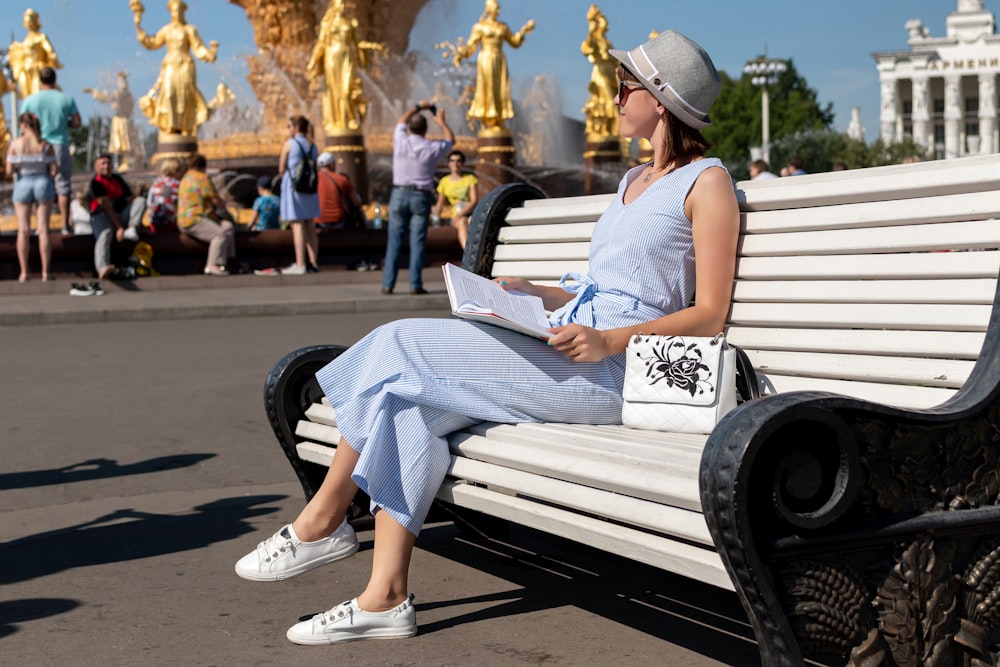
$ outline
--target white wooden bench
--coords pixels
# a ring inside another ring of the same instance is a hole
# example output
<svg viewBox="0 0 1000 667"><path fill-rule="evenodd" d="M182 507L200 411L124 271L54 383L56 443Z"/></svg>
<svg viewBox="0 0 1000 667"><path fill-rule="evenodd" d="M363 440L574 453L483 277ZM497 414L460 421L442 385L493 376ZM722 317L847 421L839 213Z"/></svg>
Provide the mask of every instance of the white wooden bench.
<svg viewBox="0 0 1000 667"><path fill-rule="evenodd" d="M916 664L911 656L944 655L943 665L977 658L993 665L990 646L1000 628L1000 608L993 590L1000 577L1000 484L1000 315L995 309L1000 259L1000 155L739 183L742 223L736 282L726 332L752 359L766 397L739 406L708 436L639 431L617 426L479 424L450 436L453 464L438 497L446 503L546 531L737 592L753 625L764 665L799 665L805 656L857 656L871 664ZM586 272L590 231L613 195L544 200L529 186L517 184L495 189L478 206L463 264L484 275L515 275L554 284L565 271ZM268 417L308 496L318 487L339 437L332 409L323 401L311 375L344 348L324 346L291 352L274 367L265 388Z"/></svg>

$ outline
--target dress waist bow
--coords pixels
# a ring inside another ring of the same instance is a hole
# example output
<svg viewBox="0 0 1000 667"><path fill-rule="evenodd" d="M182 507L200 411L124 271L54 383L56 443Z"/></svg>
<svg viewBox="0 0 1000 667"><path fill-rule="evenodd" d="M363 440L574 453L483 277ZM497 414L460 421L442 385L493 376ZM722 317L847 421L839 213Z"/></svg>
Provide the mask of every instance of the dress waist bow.
<svg viewBox="0 0 1000 667"><path fill-rule="evenodd" d="M596 298L600 297L620 306L622 311L636 311L646 320L652 320L663 316L664 312L648 305L633 297L616 292L601 292L596 282L588 275L572 272L563 275L558 286L565 291L574 295L570 301L552 313L549 319L552 326L560 326L575 322L586 326L597 327L592 301Z"/></svg>

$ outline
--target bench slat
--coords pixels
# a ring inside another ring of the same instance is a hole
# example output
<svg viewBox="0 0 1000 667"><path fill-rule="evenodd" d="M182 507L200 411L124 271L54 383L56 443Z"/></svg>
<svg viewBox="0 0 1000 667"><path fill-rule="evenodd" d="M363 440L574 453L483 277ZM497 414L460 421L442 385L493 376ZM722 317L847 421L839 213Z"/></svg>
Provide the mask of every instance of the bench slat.
<svg viewBox="0 0 1000 667"><path fill-rule="evenodd" d="M678 537L711 547L713 543L702 514L649 502L620 494L575 484L461 457L453 456L448 475L492 488L497 486L523 497L529 497L590 514L598 513L601 517L638 526L642 528Z"/></svg>
<svg viewBox="0 0 1000 667"><path fill-rule="evenodd" d="M919 304L844 304L830 303L824 304L806 303L784 304L760 303L733 303L728 321L733 324L761 326L816 327L890 329L909 329L939 331L986 331L992 307L977 305Z"/></svg>
<svg viewBox="0 0 1000 667"><path fill-rule="evenodd" d="M865 281L737 281L734 288L733 299L740 302L826 302L859 303L941 303L992 305L997 281L993 279L957 279L953 280Z"/></svg>
<svg viewBox="0 0 1000 667"><path fill-rule="evenodd" d="M717 553L700 547L660 537L604 521L495 492L477 486L445 482L437 496L445 501L582 543L728 590L733 590L733 585Z"/></svg>
<svg viewBox="0 0 1000 667"><path fill-rule="evenodd" d="M494 255L494 261L531 261L548 260L565 261L570 260L581 261L587 261L589 257L589 240L588 242L531 244L520 245L516 244L498 246Z"/></svg>
<svg viewBox="0 0 1000 667"><path fill-rule="evenodd" d="M531 206L526 202L524 207L511 209L506 219L507 224L514 226L527 226L543 224L556 224L563 225L581 222L593 222L604 212L610 203L609 199L595 199L587 201L579 201L584 198L572 198L568 201L564 199L561 205ZM533 202L546 200L528 200Z"/></svg>
<svg viewBox="0 0 1000 667"><path fill-rule="evenodd" d="M503 275L538 280L553 280L557 282L567 272L587 273L590 263L586 261L574 262L567 262L495 262L492 271L493 276Z"/></svg>
<svg viewBox="0 0 1000 667"><path fill-rule="evenodd" d="M331 426L300 420L296 425L296 435L313 441L330 445L337 445L341 438L340 432L335 426Z"/></svg>
<svg viewBox="0 0 1000 667"><path fill-rule="evenodd" d="M782 329L733 326L727 329L727 338L734 344L745 348L814 352L849 353L925 357L975 359L979 354L986 334L979 332L948 332L835 329Z"/></svg>
<svg viewBox="0 0 1000 667"><path fill-rule="evenodd" d="M965 382L971 372L974 360L926 359L898 357L882 357L870 355L824 354L809 352L764 351L745 349L755 369L771 374L794 375L811 378L821 378L895 384L958 388Z"/></svg>
<svg viewBox="0 0 1000 667"><path fill-rule="evenodd" d="M970 220L983 220L1000 217L1000 191L935 197L924 197L911 203L897 200L832 206L811 206L803 209L767 211L751 211L743 214L742 229L745 234L803 231L823 229L845 229Z"/></svg>
<svg viewBox="0 0 1000 667"><path fill-rule="evenodd" d="M322 403L314 403L304 412L310 421L331 426L336 426L336 420L333 408L329 404L324 395Z"/></svg>
<svg viewBox="0 0 1000 667"><path fill-rule="evenodd" d="M912 252L948 249L993 248L1000 246L1000 220L978 221L941 223L858 229L817 231L751 235L741 237L740 252L742 256L767 256L831 254L866 254L890 251L895 252Z"/></svg>
<svg viewBox="0 0 1000 667"><path fill-rule="evenodd" d="M937 161L798 176L793 179L773 179L765 181L745 181L737 183L737 193L741 210L783 209L920 198L972 192L1000 191L1000 154L960 159L944 168Z"/></svg>
<svg viewBox="0 0 1000 667"><path fill-rule="evenodd" d="M836 255L805 257L774 257L760 258L742 257L737 260L737 279L867 279L894 278L898 279L923 278L996 278L1000 267L1000 251L979 251L974 252L918 253L891 253L865 256L861 255Z"/></svg>
<svg viewBox="0 0 1000 667"><path fill-rule="evenodd" d="M567 223L559 225L547 225L541 224L519 227L504 227L499 230L498 237L498 242L502 244L527 243L590 242L596 222L592 218L592 222Z"/></svg>
<svg viewBox="0 0 1000 667"><path fill-rule="evenodd" d="M484 422L467 428L467 432L486 437L497 437L506 430L517 433L517 437L531 437L552 442L570 451L575 448L592 449L614 459L624 455L640 458L661 459L664 449L679 453L687 451L694 457L700 457L708 436L698 434L670 433L635 429L621 425L598 425L531 422L505 425Z"/></svg>
<svg viewBox="0 0 1000 667"><path fill-rule="evenodd" d="M824 391L903 408L920 409L933 407L942 403L956 393L954 389L916 386L894 385L837 380L786 376L758 371L758 378L765 388L765 393L769 394L793 391Z"/></svg>
<svg viewBox="0 0 1000 667"><path fill-rule="evenodd" d="M616 193L605 193L593 195L583 195L560 198L543 198L526 200L523 205L523 209L530 209L552 207L560 208L566 206L568 201L578 205L589 205L599 210L598 215L613 201ZM512 209L511 213L522 209Z"/></svg>
<svg viewBox="0 0 1000 667"><path fill-rule="evenodd" d="M608 490L663 504L700 512L700 502L697 478L697 462L692 466L679 465L667 454L657 461L624 456L615 457L581 451L560 450L551 443L497 427L489 430L486 437L470 435L466 432L455 433L448 439L453 453L485 462Z"/></svg>

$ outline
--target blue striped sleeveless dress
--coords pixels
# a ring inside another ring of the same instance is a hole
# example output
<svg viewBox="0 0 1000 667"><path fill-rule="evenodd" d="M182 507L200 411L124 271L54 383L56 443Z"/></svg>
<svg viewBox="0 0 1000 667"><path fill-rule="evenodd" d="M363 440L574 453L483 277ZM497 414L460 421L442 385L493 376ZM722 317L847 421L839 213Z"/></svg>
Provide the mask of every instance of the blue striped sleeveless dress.
<svg viewBox="0 0 1000 667"><path fill-rule="evenodd" d="M450 463L446 435L480 421L511 423L535 421L594 424L621 424L624 353L594 363L574 363L542 341L498 327L456 319L405 319L380 326L317 373L318 382L336 412L338 428L351 447L361 454L352 478L372 499L372 509L381 508L411 532L417 535ZM699 160L664 176L627 207L621 202L627 183L638 176L641 166L629 171L620 183L617 196L596 224L590 248L589 276L569 274L562 283L575 297L550 317L554 325L575 322L603 330L642 323L685 307L693 296L695 271L691 224L684 214L684 202L699 175L709 167L723 168L719 159Z"/></svg>

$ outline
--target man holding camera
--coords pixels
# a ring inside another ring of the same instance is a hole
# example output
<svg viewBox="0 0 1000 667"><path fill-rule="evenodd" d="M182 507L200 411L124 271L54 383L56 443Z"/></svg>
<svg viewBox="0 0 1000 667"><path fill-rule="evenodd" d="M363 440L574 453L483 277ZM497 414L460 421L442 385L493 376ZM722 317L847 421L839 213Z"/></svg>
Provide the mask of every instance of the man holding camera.
<svg viewBox="0 0 1000 667"><path fill-rule="evenodd" d="M446 123L444 111L426 100L422 100L401 116L394 130L393 173L393 186L389 203L389 222L386 255L382 286L382 294L393 294L397 277L399 256L407 229L409 229L410 247L409 273L411 294L426 294L422 281L424 249L431 208L435 201L434 174L439 160L450 152L454 142L454 134ZM427 119L421 112L427 110L444 132L445 140L426 140Z"/></svg>

